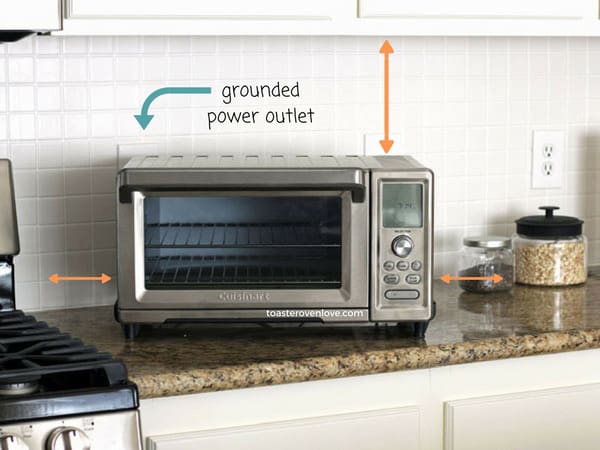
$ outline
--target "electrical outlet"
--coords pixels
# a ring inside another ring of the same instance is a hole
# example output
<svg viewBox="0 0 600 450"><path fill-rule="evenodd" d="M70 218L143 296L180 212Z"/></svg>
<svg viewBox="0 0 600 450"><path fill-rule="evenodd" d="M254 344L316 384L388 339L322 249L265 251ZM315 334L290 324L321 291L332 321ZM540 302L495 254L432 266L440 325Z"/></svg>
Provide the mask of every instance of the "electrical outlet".
<svg viewBox="0 0 600 450"><path fill-rule="evenodd" d="M542 151L544 158L548 159L552 158L554 152L554 148L553 144L549 143L543 146L543 150Z"/></svg>
<svg viewBox="0 0 600 450"><path fill-rule="evenodd" d="M532 159L531 175L532 177L532 189L562 188L563 172L563 157L565 141L565 134L561 131L542 131L538 130L533 132Z"/></svg>
<svg viewBox="0 0 600 450"><path fill-rule="evenodd" d="M383 133L371 133L364 135L364 145L363 152L365 156L384 156L386 155L379 141L383 140ZM399 135L392 135L388 138L394 142L387 155L398 155L402 154L399 148Z"/></svg>

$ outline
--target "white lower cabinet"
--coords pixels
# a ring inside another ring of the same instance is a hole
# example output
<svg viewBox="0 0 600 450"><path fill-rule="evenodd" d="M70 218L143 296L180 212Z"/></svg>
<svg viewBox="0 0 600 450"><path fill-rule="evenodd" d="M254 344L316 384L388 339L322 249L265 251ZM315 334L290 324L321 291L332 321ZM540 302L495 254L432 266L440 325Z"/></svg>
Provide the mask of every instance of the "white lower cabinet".
<svg viewBox="0 0 600 450"><path fill-rule="evenodd" d="M600 427L598 427L598 412L600 408L600 384L589 385L543 390L496 396L491 396L447 402L445 406L446 421L445 450L515 449L540 450L562 450L566 449L593 450L600 448Z"/></svg>
<svg viewBox="0 0 600 450"><path fill-rule="evenodd" d="M295 420L221 429L217 430L152 437L147 438L147 450L261 450L270 449L303 450L307 449L318 450L342 449L349 450L370 450L374 449L387 450L419 450L418 428L419 424L419 410L415 407L400 408Z"/></svg>
<svg viewBox="0 0 600 450"><path fill-rule="evenodd" d="M600 349L400 372L190 395L143 400L141 404L142 429L147 450L242 450L299 449L398 450L416 449L423 450L525 450L600 449L600 435L597 414L600 409Z"/></svg>

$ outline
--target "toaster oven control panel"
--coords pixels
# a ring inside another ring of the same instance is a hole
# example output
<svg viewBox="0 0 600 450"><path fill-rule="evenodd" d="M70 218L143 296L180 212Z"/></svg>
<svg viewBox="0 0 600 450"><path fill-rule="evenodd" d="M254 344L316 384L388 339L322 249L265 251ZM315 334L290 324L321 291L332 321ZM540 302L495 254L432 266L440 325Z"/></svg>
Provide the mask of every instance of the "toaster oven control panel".
<svg viewBox="0 0 600 450"><path fill-rule="evenodd" d="M372 300L375 304L371 308L372 320L381 321L428 320L430 313L429 289L431 241L431 184L428 178L419 173L413 177L401 178L389 178L383 174L374 174L375 206L376 212L372 219L372 228L374 247L372 274Z"/></svg>

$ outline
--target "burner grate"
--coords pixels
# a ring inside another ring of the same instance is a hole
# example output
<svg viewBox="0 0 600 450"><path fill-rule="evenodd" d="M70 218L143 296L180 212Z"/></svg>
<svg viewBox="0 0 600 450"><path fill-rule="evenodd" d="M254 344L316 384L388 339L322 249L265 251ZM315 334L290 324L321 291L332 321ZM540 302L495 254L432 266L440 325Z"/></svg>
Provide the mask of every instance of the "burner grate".
<svg viewBox="0 0 600 450"><path fill-rule="evenodd" d="M63 374L77 372L95 372L100 371L105 377L93 377L97 379L103 378L111 385L126 382L127 378L126 368L122 362L114 360L110 353L100 352L93 346L85 345L78 339L72 337L66 333L62 333L56 328L50 327L44 322L38 322L31 316L25 314L21 311L12 311L8 312L0 312L0 382L7 382L24 378L48 376L54 374Z"/></svg>

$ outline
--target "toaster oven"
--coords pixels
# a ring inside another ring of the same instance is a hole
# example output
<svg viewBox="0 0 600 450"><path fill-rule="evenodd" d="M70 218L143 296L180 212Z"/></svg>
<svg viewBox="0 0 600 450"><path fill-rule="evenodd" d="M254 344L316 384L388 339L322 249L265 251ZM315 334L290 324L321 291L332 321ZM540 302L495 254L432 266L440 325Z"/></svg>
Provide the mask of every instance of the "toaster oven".
<svg viewBox="0 0 600 450"><path fill-rule="evenodd" d="M114 312L127 337L135 337L141 325L180 322L316 322L329 324L412 323L416 335L422 336L434 314L434 304L431 299L433 224L433 173L408 156L363 157L359 156L253 155L195 155L191 156L147 156L132 158L118 173L118 299Z"/></svg>

